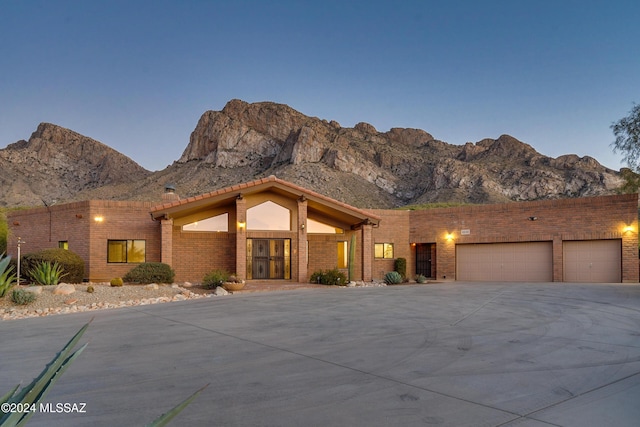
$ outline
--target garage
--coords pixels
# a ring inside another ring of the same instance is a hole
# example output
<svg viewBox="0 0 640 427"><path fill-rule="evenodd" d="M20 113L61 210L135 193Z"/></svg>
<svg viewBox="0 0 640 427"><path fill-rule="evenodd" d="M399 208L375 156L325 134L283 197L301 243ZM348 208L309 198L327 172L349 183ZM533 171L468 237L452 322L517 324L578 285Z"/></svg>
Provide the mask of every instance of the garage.
<svg viewBox="0 0 640 427"><path fill-rule="evenodd" d="M457 280L466 281L490 281L539 282L553 282L553 249L552 242L525 242L523 243L461 244L456 246L456 264Z"/></svg>
<svg viewBox="0 0 640 427"><path fill-rule="evenodd" d="M622 245L620 239L612 239L610 240L566 241L563 244L563 281L570 282L609 283L617 283L621 282L621 270L622 264L621 251Z"/></svg>

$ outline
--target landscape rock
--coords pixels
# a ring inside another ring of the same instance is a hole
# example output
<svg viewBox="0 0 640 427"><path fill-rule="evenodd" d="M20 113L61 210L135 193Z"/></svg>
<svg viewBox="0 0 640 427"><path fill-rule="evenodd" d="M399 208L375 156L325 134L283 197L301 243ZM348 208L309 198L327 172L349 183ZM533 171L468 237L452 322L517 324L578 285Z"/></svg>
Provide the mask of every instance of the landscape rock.
<svg viewBox="0 0 640 427"><path fill-rule="evenodd" d="M159 284L152 283L144 286L145 289L152 290L157 290L159 286L157 285Z"/></svg>
<svg viewBox="0 0 640 427"><path fill-rule="evenodd" d="M29 286L21 289L27 292L31 292L37 295L39 295L42 293L43 287L41 286Z"/></svg>
<svg viewBox="0 0 640 427"><path fill-rule="evenodd" d="M54 289L53 290L53 294L58 295L69 295L75 292L75 286L72 284L63 283L56 285Z"/></svg>
<svg viewBox="0 0 640 427"><path fill-rule="evenodd" d="M222 287L223 286L219 286L214 290L213 294L217 296L224 296L229 295L229 292Z"/></svg>

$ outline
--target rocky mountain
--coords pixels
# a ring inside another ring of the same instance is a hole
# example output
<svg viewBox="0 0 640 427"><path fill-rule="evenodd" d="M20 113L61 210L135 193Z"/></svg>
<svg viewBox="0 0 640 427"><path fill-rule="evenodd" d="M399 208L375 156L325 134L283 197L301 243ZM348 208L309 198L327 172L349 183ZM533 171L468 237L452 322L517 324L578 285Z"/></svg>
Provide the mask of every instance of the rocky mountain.
<svg viewBox="0 0 640 427"><path fill-rule="evenodd" d="M172 182L181 196L189 196L265 176L274 175L359 207L392 207L442 201L482 203L600 195L613 193L623 182L619 173L604 167L593 158L570 155L553 158L542 155L529 145L507 135L459 146L446 143L419 129L394 128L386 132L378 132L371 124L359 123L352 128L344 128L339 123L307 116L285 105L268 102L254 103L232 100L220 111L207 111L201 117L181 157L166 169L151 174L131 160L98 142L54 125L41 124L29 140L12 144L0 151L1 182L0 205L39 205L46 195L62 201L92 198L158 200L165 183Z"/></svg>
<svg viewBox="0 0 640 427"><path fill-rule="evenodd" d="M0 206L28 206L50 204L60 201L76 200L87 190L126 184L148 177L150 173L132 160L113 149L97 141L67 129L48 123L41 123L28 141L21 140L0 150Z"/></svg>

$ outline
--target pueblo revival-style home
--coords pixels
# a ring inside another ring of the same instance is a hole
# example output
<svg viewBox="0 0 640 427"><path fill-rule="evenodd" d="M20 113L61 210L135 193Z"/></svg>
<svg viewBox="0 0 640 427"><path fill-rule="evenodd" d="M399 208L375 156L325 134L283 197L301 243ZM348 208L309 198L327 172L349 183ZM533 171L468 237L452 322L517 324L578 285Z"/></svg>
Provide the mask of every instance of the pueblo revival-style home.
<svg viewBox="0 0 640 427"><path fill-rule="evenodd" d="M395 258L406 258L408 277L420 274L437 281L590 282L638 282L638 194L621 195L420 210L377 210L357 208L272 176L181 200L169 185L161 203L92 200L9 212L8 217L10 232L8 251L16 257L18 238L22 239L22 253L53 247L69 248L85 260L87 281L102 281L123 275L140 262L165 262L175 270L177 281L201 281L205 274L215 269L224 269L246 280L284 280L306 283L314 271L321 269L348 269L350 246L355 235L354 280L372 281L393 270Z"/></svg>

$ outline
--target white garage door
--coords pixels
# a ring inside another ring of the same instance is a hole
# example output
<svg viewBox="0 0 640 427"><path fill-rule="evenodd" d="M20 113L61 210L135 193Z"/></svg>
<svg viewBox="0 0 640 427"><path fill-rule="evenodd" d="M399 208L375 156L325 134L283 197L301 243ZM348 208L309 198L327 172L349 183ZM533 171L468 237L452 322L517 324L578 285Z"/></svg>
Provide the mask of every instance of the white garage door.
<svg viewBox="0 0 640 427"><path fill-rule="evenodd" d="M503 281L526 282L553 282L553 273L552 242L528 242L526 243L460 244L456 246L456 262L457 280L470 281Z"/></svg>
<svg viewBox="0 0 640 427"><path fill-rule="evenodd" d="M574 241L563 241L563 280L567 282L614 283L621 282L621 239L614 239L610 240Z"/></svg>

